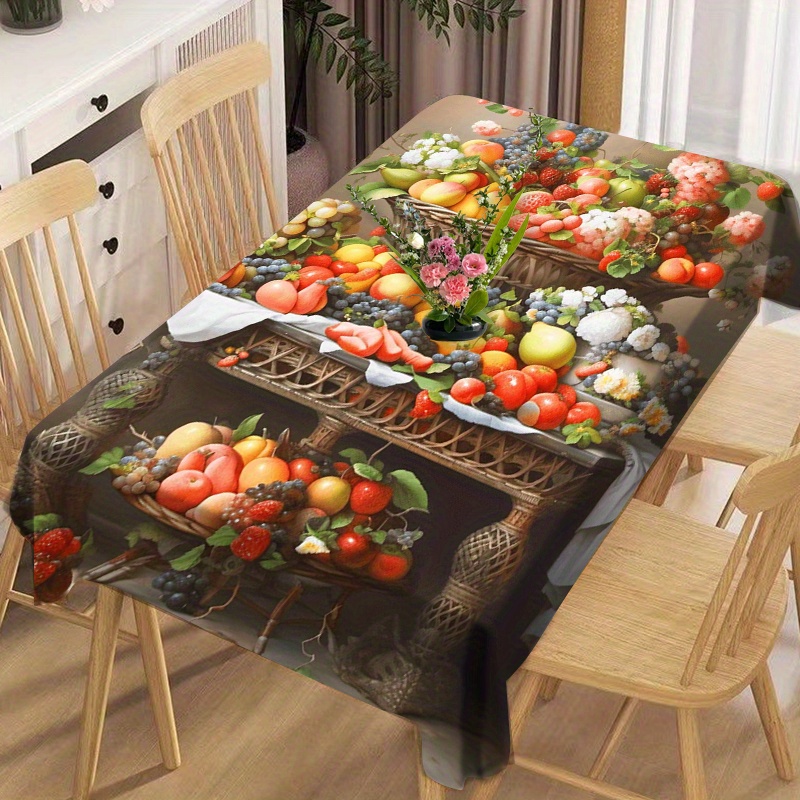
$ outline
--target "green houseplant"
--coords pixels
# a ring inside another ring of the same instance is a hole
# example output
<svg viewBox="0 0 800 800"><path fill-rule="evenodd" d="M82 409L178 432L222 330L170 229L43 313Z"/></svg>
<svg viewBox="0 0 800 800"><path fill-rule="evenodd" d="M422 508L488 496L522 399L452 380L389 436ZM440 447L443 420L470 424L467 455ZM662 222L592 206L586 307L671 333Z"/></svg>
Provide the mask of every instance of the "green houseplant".
<svg viewBox="0 0 800 800"><path fill-rule="evenodd" d="M305 144L305 136L297 126L310 63L319 64L352 91L357 101L370 104L392 96L398 80L394 70L363 32L347 15L335 11L331 5L320 0L283 0L287 50L293 49L298 60L296 77L286 96L291 99L287 128L287 148L290 153L300 149ZM510 20L523 14L524 10L517 7L518 0L393 0L410 9L431 34L449 44L452 25L471 28L478 32L492 33L508 27Z"/></svg>

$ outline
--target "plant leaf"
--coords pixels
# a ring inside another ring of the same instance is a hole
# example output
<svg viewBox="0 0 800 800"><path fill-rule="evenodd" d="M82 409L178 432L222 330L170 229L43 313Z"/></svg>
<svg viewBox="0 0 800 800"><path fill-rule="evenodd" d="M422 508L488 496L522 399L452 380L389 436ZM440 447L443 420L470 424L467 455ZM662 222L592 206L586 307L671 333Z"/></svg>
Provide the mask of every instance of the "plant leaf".
<svg viewBox="0 0 800 800"><path fill-rule="evenodd" d="M381 472L371 465L364 463L353 463L353 469L356 474L368 480L377 481L381 481L383 477Z"/></svg>
<svg viewBox="0 0 800 800"><path fill-rule="evenodd" d="M350 524L354 518L355 514L351 511L343 511L340 512L330 519L330 528L335 529L344 527Z"/></svg>
<svg viewBox="0 0 800 800"><path fill-rule="evenodd" d="M124 451L122 447L116 447L111 450L105 452L93 462L78 471L82 474L89 475L96 475L103 472L113 465L117 464L124 455Z"/></svg>
<svg viewBox="0 0 800 800"><path fill-rule="evenodd" d="M190 569L201 561L205 548L205 544L201 544L170 561L170 566L177 571L185 571Z"/></svg>
<svg viewBox="0 0 800 800"><path fill-rule="evenodd" d="M235 443L251 435L255 432L257 424L263 416L263 412L262 414L253 415L244 419L232 434L231 441Z"/></svg>
<svg viewBox="0 0 800 800"><path fill-rule="evenodd" d="M206 543L213 546L229 546L238 536L238 534L234 528L229 525L225 525L216 531L206 539Z"/></svg>
<svg viewBox="0 0 800 800"><path fill-rule="evenodd" d="M462 316L471 317L477 314L487 306L489 298L488 293L485 288L479 288L472 292L467 301L462 311Z"/></svg>
<svg viewBox="0 0 800 800"><path fill-rule="evenodd" d="M339 455L343 458L348 460L351 464L360 463L364 463L369 459L363 450L356 448L347 448L339 452Z"/></svg>
<svg viewBox="0 0 800 800"><path fill-rule="evenodd" d="M413 509L428 510L428 495L424 487L414 473L408 470L401 469L390 472L388 476L393 487L392 503L401 510Z"/></svg>

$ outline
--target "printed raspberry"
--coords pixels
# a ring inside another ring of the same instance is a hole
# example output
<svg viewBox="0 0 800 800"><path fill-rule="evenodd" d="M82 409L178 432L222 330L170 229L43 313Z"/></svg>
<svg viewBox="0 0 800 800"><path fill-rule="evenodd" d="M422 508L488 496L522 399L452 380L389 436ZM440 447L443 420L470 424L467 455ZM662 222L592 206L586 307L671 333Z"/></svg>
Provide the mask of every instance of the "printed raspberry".
<svg viewBox="0 0 800 800"><path fill-rule="evenodd" d="M266 528L256 526L252 526L245 529L230 545L231 552L239 558L245 561L253 561L260 557L269 547L271 543L271 532Z"/></svg>
<svg viewBox="0 0 800 800"><path fill-rule="evenodd" d="M538 173L534 171L527 171L522 176L514 185L515 190L519 191L526 186L538 184L539 180Z"/></svg>
<svg viewBox="0 0 800 800"><path fill-rule="evenodd" d="M33 547L35 556L53 558L59 556L67 547L74 537L73 531L68 528L54 528L40 536L35 542Z"/></svg>
<svg viewBox="0 0 800 800"><path fill-rule="evenodd" d="M541 147L536 151L535 156L539 161L544 161L548 160L556 155L556 151L545 147Z"/></svg>
<svg viewBox="0 0 800 800"><path fill-rule="evenodd" d="M439 413L442 409L442 404L433 401L430 397L428 390L422 390L416 396L415 404L409 416L419 419L432 417Z"/></svg>
<svg viewBox="0 0 800 800"><path fill-rule="evenodd" d="M581 194L580 190L574 187L564 184L555 187L553 191L553 196L556 201L565 201Z"/></svg>
<svg viewBox="0 0 800 800"><path fill-rule="evenodd" d="M277 500L265 500L250 507L248 514L253 521L258 522L272 522L278 519L284 509L284 503Z"/></svg>
<svg viewBox="0 0 800 800"><path fill-rule="evenodd" d="M678 224L690 223L699 219L703 212L700 207L687 205L679 207L672 215L672 219Z"/></svg>
<svg viewBox="0 0 800 800"><path fill-rule="evenodd" d="M539 174L539 183L546 188L552 188L564 182L565 174L557 169L552 167L545 167Z"/></svg>

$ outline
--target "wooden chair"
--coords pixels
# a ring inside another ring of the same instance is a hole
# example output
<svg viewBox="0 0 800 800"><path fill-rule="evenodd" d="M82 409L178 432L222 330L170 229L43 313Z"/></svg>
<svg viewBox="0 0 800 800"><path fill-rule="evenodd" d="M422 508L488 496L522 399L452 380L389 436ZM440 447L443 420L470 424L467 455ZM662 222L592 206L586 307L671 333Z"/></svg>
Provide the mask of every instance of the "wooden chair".
<svg viewBox="0 0 800 800"><path fill-rule="evenodd" d="M703 390L640 486L635 497L657 505L663 504L684 458L688 458L689 472L701 471L703 458L747 467L765 456L778 454L800 440L800 413L793 413L793 407L765 402L763 375L769 375L769 397L791 399L800 395L800 374L786 367L796 356L800 337L751 324ZM792 575L800 575L800 528L797 539L791 546ZM798 610L800 610L800 580L794 580L794 589ZM734 410L737 419L746 420L746 424L733 424L730 417ZM732 498L724 508L723 515L730 512Z"/></svg>
<svg viewBox="0 0 800 800"><path fill-rule="evenodd" d="M611 800L647 800L643 795L614 786L604 780L610 762L642 700L676 709L684 796L686 800L708 800L698 725L698 711L730 700L750 685L779 777L792 781L794 768L767 661L781 627L786 609L787 577L782 565L800 519L800 444L782 453L758 460L747 468L735 488L732 507L722 522L728 524L734 506L747 516L738 536L633 498L557 613L523 667L511 713L511 734L516 740L547 679L564 680L622 695L625 699L588 776L516 753L513 762L524 769ZM471 800L488 800L495 796L503 774L479 783Z"/></svg>
<svg viewBox="0 0 800 800"><path fill-rule="evenodd" d="M108 356L91 276L90 276L74 214L92 205L97 197L97 182L87 163L72 160L43 171L0 192L0 422L0 500L8 500L18 457L27 431L89 381L92 374L108 367ZM0 626L10 601L93 631L86 697L74 796L80 800L88 796L95 772L117 638L139 641L165 765L171 769L179 765L177 740L156 610L134 600L138 636L118 629L122 595L100 586L95 607L82 613L58 604L34 604L33 597L13 588L24 543L23 537L10 525L0 559ZM66 219L76 269L68 273L62 265L52 227ZM37 232L41 232L50 270L42 257L38 263L50 276L38 273L31 245ZM75 320L75 295L69 290L79 285L89 326ZM54 292L62 322L56 330L45 297ZM19 275L13 271L15 243L19 256ZM92 341L88 351L81 339L84 331Z"/></svg>
<svg viewBox="0 0 800 800"><path fill-rule="evenodd" d="M257 113L256 88L270 77L271 69L268 51L261 43L251 42L224 51L178 74L154 91L144 103L141 113L144 130L166 202L171 227L185 273L190 295L195 297L209 284L259 246L265 238L261 212L265 198L269 215L269 231L278 224L277 203Z"/></svg>

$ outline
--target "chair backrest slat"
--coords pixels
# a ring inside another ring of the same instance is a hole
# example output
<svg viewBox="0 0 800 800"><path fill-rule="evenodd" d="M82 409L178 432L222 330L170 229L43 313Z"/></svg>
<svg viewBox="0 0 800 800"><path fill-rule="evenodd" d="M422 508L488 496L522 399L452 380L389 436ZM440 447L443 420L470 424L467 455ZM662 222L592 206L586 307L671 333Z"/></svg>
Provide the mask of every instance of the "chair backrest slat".
<svg viewBox="0 0 800 800"><path fill-rule="evenodd" d="M179 73L152 93L142 107L142 121L151 155L155 161L190 291L195 294L250 253L266 236L261 214L265 200L271 226L277 224L277 205L258 117L255 91L271 74L268 52L262 44L252 42L223 51Z"/></svg>
<svg viewBox="0 0 800 800"><path fill-rule="evenodd" d="M88 381L88 375L85 361L81 348L67 294L65 281L58 257L50 226L46 224L42 229L54 284L73 360L79 385L83 387Z"/></svg>
<svg viewBox="0 0 800 800"><path fill-rule="evenodd" d="M51 167L0 192L0 281L0 384L0 473L4 481L9 479L26 433L56 405L67 400L72 393L86 384L90 376L85 348L75 323L75 309L84 306L92 334L92 346L101 369L108 368L109 361L98 305L74 214L94 204L97 197L96 180L88 165L80 161L70 161ZM64 220L70 231L64 245L71 254L61 260L51 226ZM64 265L74 268L78 278L65 279ZM39 230L44 240L44 248L34 249ZM50 307L46 300L54 293L58 302ZM68 286L77 289L74 298L68 291Z"/></svg>
<svg viewBox="0 0 800 800"><path fill-rule="evenodd" d="M689 686L707 648L712 646L704 668L709 671L715 671L725 655L735 657L741 644L751 636L782 568L783 562L800 524L800 443L779 454L763 458L748 467L738 482L722 520L725 525L731 517L734 506L746 515L745 523L735 542L716 586L683 673L682 684Z"/></svg>

